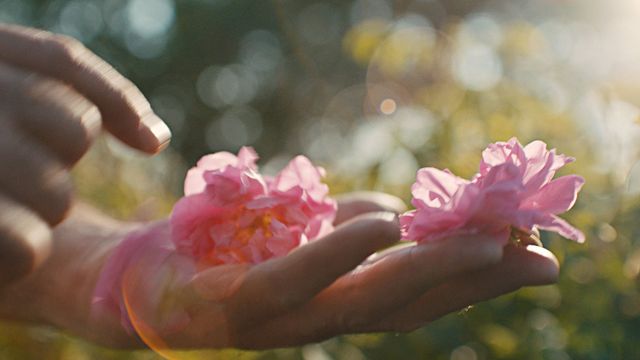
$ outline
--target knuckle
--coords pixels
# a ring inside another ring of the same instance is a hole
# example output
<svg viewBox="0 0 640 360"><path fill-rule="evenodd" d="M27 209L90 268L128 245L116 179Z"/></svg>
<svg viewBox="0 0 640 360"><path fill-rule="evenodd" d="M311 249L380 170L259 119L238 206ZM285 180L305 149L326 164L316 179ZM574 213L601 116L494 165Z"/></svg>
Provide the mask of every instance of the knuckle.
<svg viewBox="0 0 640 360"><path fill-rule="evenodd" d="M26 105L30 104L35 100L42 98L49 94L55 94L66 91L65 88L66 86L54 80L35 74L31 74L24 78L19 87L20 91L20 94L27 103L23 104Z"/></svg>
<svg viewBox="0 0 640 360"><path fill-rule="evenodd" d="M62 222L72 208L73 202L73 194L70 176L66 171L60 171L55 174L50 176L45 180L46 184L43 186L43 190L48 196L48 201L44 201L42 212L45 219L50 225L55 225Z"/></svg>
<svg viewBox="0 0 640 360"><path fill-rule="evenodd" d="M49 42L51 54L53 59L64 68L68 69L77 67L80 64L79 60L87 51L85 46L79 41L71 37L63 35L52 35Z"/></svg>
<svg viewBox="0 0 640 360"><path fill-rule="evenodd" d="M43 262L50 250L51 236L49 228L33 214L21 207L9 206L10 211L4 211L0 216L0 269L0 284L10 282L18 279L27 275ZM3 207L7 206L6 202L1 201Z"/></svg>
<svg viewBox="0 0 640 360"><path fill-rule="evenodd" d="M69 122L68 135L68 146L70 150L69 161L74 162L80 159L89 149L101 126L101 118L100 113L97 107L89 103L83 110L77 111L72 111L73 121Z"/></svg>
<svg viewBox="0 0 640 360"><path fill-rule="evenodd" d="M68 163L74 163L86 153L100 129L102 124L100 111L94 104L78 93L71 87L57 81L42 77L31 77L22 85L21 100L21 116L27 119L37 119L45 117L49 119L49 125L45 126L50 130L55 126L55 134L59 137L54 139L52 133L40 128L30 120L23 123L26 128L33 132L42 134L47 141L53 139L53 143L60 145L63 160Z"/></svg>

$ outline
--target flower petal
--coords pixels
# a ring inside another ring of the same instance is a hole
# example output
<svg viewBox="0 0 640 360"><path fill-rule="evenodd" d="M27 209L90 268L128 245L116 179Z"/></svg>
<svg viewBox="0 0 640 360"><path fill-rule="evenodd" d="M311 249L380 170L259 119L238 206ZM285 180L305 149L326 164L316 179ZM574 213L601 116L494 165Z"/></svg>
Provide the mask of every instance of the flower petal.
<svg viewBox="0 0 640 360"><path fill-rule="evenodd" d="M256 162L260 158L252 147L242 147L239 151L237 158L237 166L243 168L248 168L253 170L257 170Z"/></svg>
<svg viewBox="0 0 640 360"><path fill-rule="evenodd" d="M207 184L203 177L204 173L203 169L197 167L193 167L188 171L185 179L184 188L184 194L187 196L203 192L205 189Z"/></svg>
<svg viewBox="0 0 640 360"><path fill-rule="evenodd" d="M577 198L577 195L585 181L582 177L575 175L567 175L554 180L544 186L537 192L525 200L521 206L522 209L532 209L542 211L547 213L556 214L562 213L572 208Z"/></svg>
<svg viewBox="0 0 640 360"><path fill-rule="evenodd" d="M416 177L416 181L411 188L414 200L412 202L417 208L434 207L440 207L449 201L462 185L466 184L469 182L454 175L449 171L429 167L418 170Z"/></svg>
<svg viewBox="0 0 640 360"><path fill-rule="evenodd" d="M544 142L540 141L534 141L526 146L524 150L527 158L527 167L523 176L523 181L527 190L528 196L534 192L551 181L556 171L565 165L575 160L562 154L557 154L555 149L548 151Z"/></svg>
<svg viewBox="0 0 640 360"><path fill-rule="evenodd" d="M585 240L585 235L581 231L574 227L564 220L555 215L546 215L538 220L538 227L541 229L555 232L564 237L568 239L574 240L582 244Z"/></svg>
<svg viewBox="0 0 640 360"><path fill-rule="evenodd" d="M526 157L524 151L517 138L513 137L507 142L497 142L489 145L482 153L482 159L480 165L480 175L484 176L492 167L497 166L501 164L510 162L517 166L518 168L523 167L526 162Z"/></svg>
<svg viewBox="0 0 640 360"><path fill-rule="evenodd" d="M206 173L216 172L214 173L223 172L229 166L234 167L240 170L256 170L257 168L255 163L258 157L254 150L249 147L244 147L240 149L238 156L228 152L220 152L203 156L197 163L197 165L188 171L185 179L184 190L185 195L190 195L200 193L204 191L209 181L206 180Z"/></svg>
<svg viewBox="0 0 640 360"><path fill-rule="evenodd" d="M303 156L297 156L289 162L289 164L276 176L271 185L273 190L286 191L297 186L302 188L313 199L318 201L328 194L328 186L320 181L324 175L324 169L314 166L309 159Z"/></svg>
<svg viewBox="0 0 640 360"><path fill-rule="evenodd" d="M171 217L171 232L174 243L178 249L185 248L191 248L191 237L195 230L204 222L208 219L214 218L218 215L224 213L225 209L214 206L210 201L209 197L205 194L197 194L181 198L175 205Z"/></svg>

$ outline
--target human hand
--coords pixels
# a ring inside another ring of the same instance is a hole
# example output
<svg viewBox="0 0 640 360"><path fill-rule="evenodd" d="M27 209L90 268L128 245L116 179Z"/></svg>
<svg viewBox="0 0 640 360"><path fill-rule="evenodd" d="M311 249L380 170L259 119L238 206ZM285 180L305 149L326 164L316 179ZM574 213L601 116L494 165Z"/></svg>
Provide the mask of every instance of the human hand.
<svg viewBox="0 0 640 360"><path fill-rule="evenodd" d="M164 280L185 278L176 274L185 259L177 255L166 260L160 270L138 267L127 279L124 288L129 316L137 333L147 345L162 352L170 348L214 348L231 347L258 349L300 345L342 334L381 331L408 331L418 328L439 317L477 302L501 295L526 285L536 285L555 282L559 263L549 251L535 247L520 248L509 246L505 248L482 236L461 237L438 243L396 248L371 256L376 251L395 244L399 238L398 224L391 213L371 212L390 208L390 202L380 198L365 201L361 196L340 200L338 219L343 222L329 235L297 249L288 255L256 265L223 265L201 271L184 283ZM94 340L122 346L122 342L113 343L113 337ZM189 318L186 322L176 322L179 318ZM94 330L95 334L114 333Z"/></svg>
<svg viewBox="0 0 640 360"><path fill-rule="evenodd" d="M137 88L109 65L74 39L30 28L0 24L0 174L0 279L0 286L29 273L45 259L50 249L51 227L61 222L71 207L72 193L68 171L87 151L101 126L128 145L148 153L155 153L163 149L170 139L170 130L152 111L148 102Z"/></svg>

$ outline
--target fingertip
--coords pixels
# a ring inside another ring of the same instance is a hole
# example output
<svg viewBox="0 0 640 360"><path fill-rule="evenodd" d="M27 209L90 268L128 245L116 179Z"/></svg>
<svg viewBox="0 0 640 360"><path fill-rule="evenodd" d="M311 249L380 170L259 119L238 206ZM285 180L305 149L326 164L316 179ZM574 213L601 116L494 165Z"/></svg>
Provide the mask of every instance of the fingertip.
<svg viewBox="0 0 640 360"><path fill-rule="evenodd" d="M380 247L384 247L395 243L399 240L401 235L398 217L396 213L385 211L366 213L358 216L350 220L339 228L348 227L353 229L358 233L375 240Z"/></svg>
<svg viewBox="0 0 640 360"><path fill-rule="evenodd" d="M369 191L360 191L336 196L340 204L347 207L352 207L354 213L362 213L376 211L387 211L401 213L407 210L407 207L403 200L393 195L381 192Z"/></svg>
<svg viewBox="0 0 640 360"><path fill-rule="evenodd" d="M505 247L505 261L512 264L513 267L518 269L516 273L525 287L525 285L531 286L552 284L558 281L559 275L559 262L553 253L542 247L534 245L530 245L523 247L509 245Z"/></svg>
<svg viewBox="0 0 640 360"><path fill-rule="evenodd" d="M389 211L399 213L405 212L407 210L407 206L402 199L396 196L390 194L379 192L366 192L361 195L368 197L372 202L376 203L384 209L385 211Z"/></svg>
<svg viewBox="0 0 640 360"><path fill-rule="evenodd" d="M66 171L52 171L49 176L45 176L46 182L43 186L50 197L47 202L43 201L38 208L39 214L49 225L54 226L59 224L67 218L73 208L74 200L74 196L73 185L70 174Z"/></svg>
<svg viewBox="0 0 640 360"><path fill-rule="evenodd" d="M35 216L20 216L22 210L16 212L13 216L9 216L0 220L0 285L8 284L26 276L36 270L48 257L51 251L52 240L50 228L44 222L36 220Z"/></svg>
<svg viewBox="0 0 640 360"><path fill-rule="evenodd" d="M138 133L141 144L140 150L153 154L157 153L163 150L168 146L172 136L171 131L165 122L153 113L149 113L141 118Z"/></svg>
<svg viewBox="0 0 640 360"><path fill-rule="evenodd" d="M49 256L51 252L52 242L52 238L51 229L42 222L34 222L26 232L25 237L25 241L30 251L32 261L30 261L30 271L37 269Z"/></svg>
<svg viewBox="0 0 640 360"><path fill-rule="evenodd" d="M532 273L531 280L535 285L542 285L555 283L558 281L560 268L558 260L552 252L542 247L534 245L527 245L526 250L531 254L535 254L535 272Z"/></svg>
<svg viewBox="0 0 640 360"><path fill-rule="evenodd" d="M99 133L102 127L102 118L101 114L99 110L96 106L92 105L81 115L80 121L83 126L86 130L86 134L89 141L95 139Z"/></svg>

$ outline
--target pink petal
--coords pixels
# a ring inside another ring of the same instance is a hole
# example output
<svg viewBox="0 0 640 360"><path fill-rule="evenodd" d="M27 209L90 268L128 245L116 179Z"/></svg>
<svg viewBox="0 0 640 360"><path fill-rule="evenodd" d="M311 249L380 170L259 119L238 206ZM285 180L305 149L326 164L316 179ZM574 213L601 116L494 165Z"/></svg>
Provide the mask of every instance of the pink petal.
<svg viewBox="0 0 640 360"><path fill-rule="evenodd" d="M276 220L273 220L270 226L270 229L273 234L270 238L266 239L266 247L274 256L278 257L283 256L287 254L294 248L298 245L296 239L286 225Z"/></svg>
<svg viewBox="0 0 640 360"><path fill-rule="evenodd" d="M509 223L517 212L519 201L518 195L522 185L518 183L505 181L494 185L487 189L483 189L480 195L475 197L475 209L473 210L472 217L469 222L480 227L486 227L481 224L504 224Z"/></svg>
<svg viewBox="0 0 640 360"><path fill-rule="evenodd" d="M259 157L253 148L249 147L242 147L239 151L237 159L237 166L243 168L247 168L255 170L257 169L256 163Z"/></svg>
<svg viewBox="0 0 640 360"><path fill-rule="evenodd" d="M205 191L211 198L212 202L218 206L225 206L252 197L265 195L267 190L265 182L258 173L250 169L243 169L231 167L227 167L222 171L206 171L203 176L207 184Z"/></svg>
<svg viewBox="0 0 640 360"><path fill-rule="evenodd" d="M202 168L193 167L188 171L185 179L184 188L184 193L186 196L195 194L203 192L206 187L206 182L203 177L204 171Z"/></svg>
<svg viewBox="0 0 640 360"><path fill-rule="evenodd" d="M289 162L289 164L277 175L272 184L274 190L282 191L286 191L295 186L301 187L313 199L318 201L328 194L328 187L321 182L324 172L323 168L315 167L308 158L301 156L297 156Z"/></svg>
<svg viewBox="0 0 640 360"><path fill-rule="evenodd" d="M478 178L477 182L482 189L486 189L500 183L510 184L509 186L521 186L522 182L521 172L518 166L510 162L506 162L492 167L482 176Z"/></svg>
<svg viewBox="0 0 640 360"><path fill-rule="evenodd" d="M411 210L399 215L399 221L402 235L402 239L406 240L407 239L408 239L407 235L409 231L409 229L415 218L415 217L417 210Z"/></svg>
<svg viewBox="0 0 640 360"><path fill-rule="evenodd" d="M523 182L530 191L534 191L550 181L554 174L552 167L554 163L554 155L547 151L545 142L539 141L535 141L528 144L524 149L527 159L527 167L523 176Z"/></svg>
<svg viewBox="0 0 640 360"><path fill-rule="evenodd" d="M582 244L585 240L585 235L581 231L574 227L564 220L560 218L555 215L547 215L542 218L538 220L538 227L541 229L555 232L568 239L574 240Z"/></svg>
<svg viewBox="0 0 640 360"><path fill-rule="evenodd" d="M449 202L452 197L461 186L469 182L454 175L449 170L441 170L429 167L418 170L415 183L411 187L414 200L412 202L417 208L434 207L439 207Z"/></svg>
<svg viewBox="0 0 640 360"><path fill-rule="evenodd" d="M571 175L561 177L550 182L533 195L526 199L521 206L522 209L534 209L553 214L558 214L566 211L572 208L577 198L577 195L585 181L582 177L575 175Z"/></svg>
<svg viewBox="0 0 640 360"><path fill-rule="evenodd" d="M429 211L418 211L407 217L401 218L401 225L407 230L403 231L406 235L405 240L418 241L426 241L433 240L443 233L447 233L454 229L460 228L464 224L464 220L457 214L450 212L437 210Z"/></svg>
<svg viewBox="0 0 640 360"><path fill-rule="evenodd" d="M547 151L546 146L548 146L544 142L539 140L535 140L528 144L524 148L524 152L528 160L537 163L544 163L545 161Z"/></svg>
<svg viewBox="0 0 640 360"><path fill-rule="evenodd" d="M488 145L486 149L482 153L482 159L480 165L480 174L484 175L491 167L496 166L509 161L516 145L520 145L515 137L506 142L498 142Z"/></svg>
<svg viewBox="0 0 640 360"><path fill-rule="evenodd" d="M205 177L205 172L222 172L226 167L231 166L242 170L247 169L256 170L255 162L258 158L256 153L252 148L242 147L237 157L229 152L220 152L204 156L198 161L196 166L189 170L185 179L184 190L185 195L190 195L203 192L207 184Z"/></svg>
<svg viewBox="0 0 640 360"><path fill-rule="evenodd" d="M574 161L574 159L560 154L556 154L555 148L548 152L545 143L541 141L534 141L526 146L524 150L527 157L527 168L523 177L528 194L532 193L549 182L554 176L556 171L568 163Z"/></svg>
<svg viewBox="0 0 640 360"><path fill-rule="evenodd" d="M178 249L191 249L191 236L198 226L210 219L215 217L220 214L225 212L226 209L217 207L211 204L210 199L206 194L197 194L181 198L175 205L170 219L171 225L172 240Z"/></svg>
<svg viewBox="0 0 640 360"><path fill-rule="evenodd" d="M234 154L227 152L217 152L217 153L206 155L201 158L197 163L196 167L205 170L221 170L228 166L238 166L238 158Z"/></svg>

